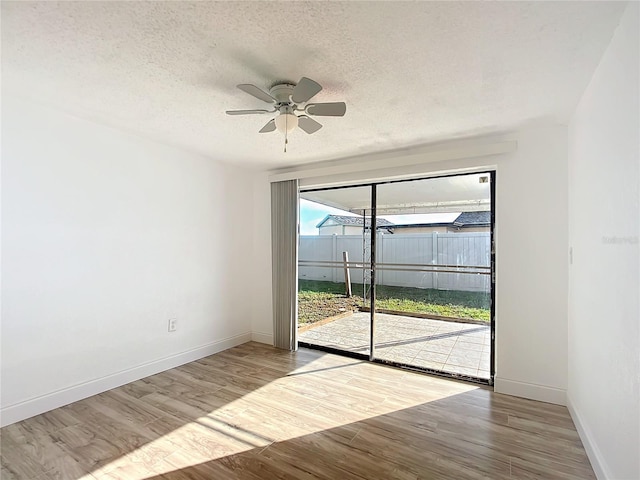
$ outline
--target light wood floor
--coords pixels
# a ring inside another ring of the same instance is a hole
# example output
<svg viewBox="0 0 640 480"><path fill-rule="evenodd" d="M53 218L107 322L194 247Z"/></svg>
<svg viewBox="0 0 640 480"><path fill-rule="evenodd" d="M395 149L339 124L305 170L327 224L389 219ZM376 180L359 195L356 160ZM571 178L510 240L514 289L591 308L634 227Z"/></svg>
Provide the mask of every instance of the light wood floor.
<svg viewBox="0 0 640 480"><path fill-rule="evenodd" d="M508 478L591 479L595 477L566 408L497 394L483 388L309 350L289 353L256 343L249 343L130 384L1 429L2 480L21 479L95 480L100 479L333 479L504 479Z"/></svg>

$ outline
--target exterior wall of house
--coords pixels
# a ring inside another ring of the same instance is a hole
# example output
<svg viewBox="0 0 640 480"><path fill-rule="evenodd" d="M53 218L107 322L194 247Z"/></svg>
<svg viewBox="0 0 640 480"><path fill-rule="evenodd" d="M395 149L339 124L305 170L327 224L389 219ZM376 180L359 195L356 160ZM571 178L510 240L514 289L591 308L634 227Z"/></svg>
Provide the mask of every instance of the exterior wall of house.
<svg viewBox="0 0 640 480"><path fill-rule="evenodd" d="M344 226L343 234L346 235L362 235L363 231L363 227L361 226L354 226L348 225L350 226Z"/></svg>
<svg viewBox="0 0 640 480"><path fill-rule="evenodd" d="M394 233L403 234L410 234L431 233L435 233L433 232L442 233L447 233L449 229L445 226L440 226L436 227L408 227L398 228L394 229Z"/></svg>
<svg viewBox="0 0 640 480"><path fill-rule="evenodd" d="M325 224L319 228L319 235L342 235L343 233L343 226L341 225L327 225Z"/></svg>
<svg viewBox="0 0 640 480"><path fill-rule="evenodd" d="M481 233L479 232L485 233L490 232L490 227L466 227L464 228L450 228L448 231L452 233L458 232L465 233Z"/></svg>
<svg viewBox="0 0 640 480"><path fill-rule="evenodd" d="M444 226L430 227L424 226L422 227L408 227L396 228L394 233L407 234L434 233L434 232L441 233L454 233L458 232L463 233L486 233L490 231L490 227L479 227L463 228L461 229Z"/></svg>
<svg viewBox="0 0 640 480"><path fill-rule="evenodd" d="M319 228L319 235L333 235L331 234L340 235L362 235L363 231L362 226L348 225L333 225L325 226L326 224Z"/></svg>

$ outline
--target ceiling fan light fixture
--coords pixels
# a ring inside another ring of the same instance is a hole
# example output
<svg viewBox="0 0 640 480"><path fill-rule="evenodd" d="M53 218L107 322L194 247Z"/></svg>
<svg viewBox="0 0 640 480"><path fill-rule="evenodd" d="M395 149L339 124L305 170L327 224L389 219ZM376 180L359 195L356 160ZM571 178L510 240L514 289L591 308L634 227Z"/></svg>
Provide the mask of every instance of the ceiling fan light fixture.
<svg viewBox="0 0 640 480"><path fill-rule="evenodd" d="M236 85L239 89L256 98L272 105L272 110L261 109L241 110L227 110L226 114L231 115L271 114L277 112L276 117L271 119L260 129L259 133L268 133L277 130L284 135L286 153L287 135L298 127L307 134L314 134L322 128L321 124L309 116L315 116L324 117L329 116L340 117L346 114L346 103L340 102L308 103L314 96L322 90L322 86L307 77L302 77L297 84L287 82L275 84L269 90L269 94L253 84L242 84ZM302 112L299 116L295 112ZM300 105L304 103L304 109Z"/></svg>
<svg viewBox="0 0 640 480"><path fill-rule="evenodd" d="M277 130L282 133L285 134L291 133L298 125L298 118L295 114L289 113L282 113L275 118L275 122Z"/></svg>

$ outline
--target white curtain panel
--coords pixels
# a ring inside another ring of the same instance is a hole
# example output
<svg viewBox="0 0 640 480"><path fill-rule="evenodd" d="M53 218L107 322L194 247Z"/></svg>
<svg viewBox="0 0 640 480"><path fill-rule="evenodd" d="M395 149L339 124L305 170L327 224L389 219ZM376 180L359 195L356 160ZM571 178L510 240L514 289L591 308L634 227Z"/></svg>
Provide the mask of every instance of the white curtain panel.
<svg viewBox="0 0 640 480"><path fill-rule="evenodd" d="M271 183L271 215L272 249L272 282L274 347L295 351L297 347L297 304L298 250L298 179Z"/></svg>

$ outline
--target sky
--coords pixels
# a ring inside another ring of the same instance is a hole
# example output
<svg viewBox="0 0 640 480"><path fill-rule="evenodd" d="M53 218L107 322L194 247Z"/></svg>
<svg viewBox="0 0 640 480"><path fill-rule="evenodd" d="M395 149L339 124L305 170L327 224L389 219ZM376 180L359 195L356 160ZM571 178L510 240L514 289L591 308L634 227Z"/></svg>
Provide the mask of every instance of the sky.
<svg viewBox="0 0 640 480"><path fill-rule="evenodd" d="M329 214L352 216L358 216L349 212L317 203L300 198L300 235L318 235L318 230L315 226ZM412 223L430 223L451 222L459 215L459 211L454 213L415 214L409 215L386 215L378 218L384 218L393 223L401 223L405 224Z"/></svg>
<svg viewBox="0 0 640 480"><path fill-rule="evenodd" d="M301 198L300 201L300 235L318 235L318 230L315 226L329 214L352 216L358 216L354 214L337 208L330 207Z"/></svg>

